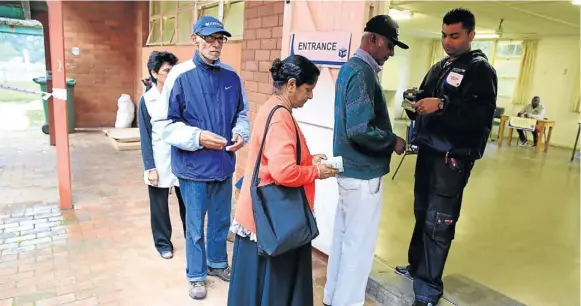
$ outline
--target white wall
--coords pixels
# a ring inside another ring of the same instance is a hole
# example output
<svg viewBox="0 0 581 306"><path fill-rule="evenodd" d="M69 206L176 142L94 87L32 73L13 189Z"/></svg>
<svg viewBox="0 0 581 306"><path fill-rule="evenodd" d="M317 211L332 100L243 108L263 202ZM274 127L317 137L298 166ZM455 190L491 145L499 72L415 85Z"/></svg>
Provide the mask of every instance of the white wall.
<svg viewBox="0 0 581 306"><path fill-rule="evenodd" d="M575 83L575 73L580 64L580 45L579 38L571 37L562 37L560 38L548 38L539 40L532 81L529 97L539 96L546 109L545 117L555 121L555 125L550 144L572 148L575 138L577 130L577 125L581 114L571 111L573 86L581 86ZM514 110L518 112L519 106Z"/></svg>
<svg viewBox="0 0 581 306"><path fill-rule="evenodd" d="M419 86L427 70L428 64L427 52L430 40L413 37L400 36L400 40L405 43L410 47L407 51L397 47L395 51L395 56L391 58L384 64L381 79L382 85L387 101L389 113L392 120L400 116L401 110L401 105L403 92L407 89Z"/></svg>

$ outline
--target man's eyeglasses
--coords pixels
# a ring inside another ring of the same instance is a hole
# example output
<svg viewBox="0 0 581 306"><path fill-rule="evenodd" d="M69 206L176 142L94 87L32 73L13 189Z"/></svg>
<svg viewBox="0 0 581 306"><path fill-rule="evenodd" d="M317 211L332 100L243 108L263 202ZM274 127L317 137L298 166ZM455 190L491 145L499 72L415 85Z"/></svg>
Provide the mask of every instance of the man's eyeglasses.
<svg viewBox="0 0 581 306"><path fill-rule="evenodd" d="M217 40L221 43L226 43L228 40L229 39L225 36L215 36L211 35L205 36L206 35L196 34L199 36L207 43L213 43Z"/></svg>

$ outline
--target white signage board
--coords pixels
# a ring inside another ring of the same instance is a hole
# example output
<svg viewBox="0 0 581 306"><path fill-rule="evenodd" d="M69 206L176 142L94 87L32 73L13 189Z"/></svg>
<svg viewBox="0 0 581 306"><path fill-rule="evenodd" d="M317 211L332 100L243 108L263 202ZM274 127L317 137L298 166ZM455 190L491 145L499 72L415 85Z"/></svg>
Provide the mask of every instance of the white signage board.
<svg viewBox="0 0 581 306"><path fill-rule="evenodd" d="M351 32L310 32L306 33L295 33L291 34L290 47L290 55L303 55L317 65L321 66L338 68L348 60L350 51L351 36Z"/></svg>

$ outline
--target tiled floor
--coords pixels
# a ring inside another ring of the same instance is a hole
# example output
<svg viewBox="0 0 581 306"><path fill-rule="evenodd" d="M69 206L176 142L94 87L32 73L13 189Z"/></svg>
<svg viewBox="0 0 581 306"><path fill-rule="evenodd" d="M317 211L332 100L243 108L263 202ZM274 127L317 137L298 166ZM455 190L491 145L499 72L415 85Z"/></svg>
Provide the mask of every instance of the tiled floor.
<svg viewBox="0 0 581 306"><path fill-rule="evenodd" d="M508 147L506 141L501 149L492 141L486 149L485 158L477 162L465 190L461 215L456 230L456 234L443 275L460 274L528 305L579 305L580 205L580 187L579 160L570 163L571 150L553 147L546 153L536 153L534 149L516 146L513 139L513 146ZM390 176L384 179L384 207L376 251L376 255L392 267L407 263L407 253L414 222L413 207L413 187L416 156L406 158L395 180ZM392 159L392 169L401 161L398 156Z"/></svg>
<svg viewBox="0 0 581 306"><path fill-rule="evenodd" d="M71 134L71 161L75 210L59 211L54 147L48 147L48 139L37 126L24 131L19 125L16 131L5 126L0 128L1 149L0 160L0 306L27 305L226 305L228 285L220 280L210 277L208 297L205 301L193 301L188 297L185 276L184 244L175 197L170 197L176 254L173 260L162 260L153 248L149 224L149 209L146 190L142 182L140 151L115 152L101 132ZM314 289L316 305L321 305L326 266L325 259L315 255L313 262ZM375 305L370 300L366 305Z"/></svg>

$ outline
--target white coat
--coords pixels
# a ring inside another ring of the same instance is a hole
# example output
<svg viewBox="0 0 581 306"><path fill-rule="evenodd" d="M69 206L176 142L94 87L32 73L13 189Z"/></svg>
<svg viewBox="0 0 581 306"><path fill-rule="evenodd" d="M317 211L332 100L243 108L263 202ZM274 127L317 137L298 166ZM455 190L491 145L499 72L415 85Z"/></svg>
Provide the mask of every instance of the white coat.
<svg viewBox="0 0 581 306"><path fill-rule="evenodd" d="M172 173L171 164L171 145L162 140L160 127L163 127L152 123L152 146L154 159L156 168L159 178L158 185L155 187L168 188L175 186L179 186L178 178ZM156 86L152 86L144 95L144 100L149 114L152 119L164 114L158 114L158 112L164 108L159 105L161 102L161 95ZM149 186L148 173L147 169L144 174L144 180Z"/></svg>

